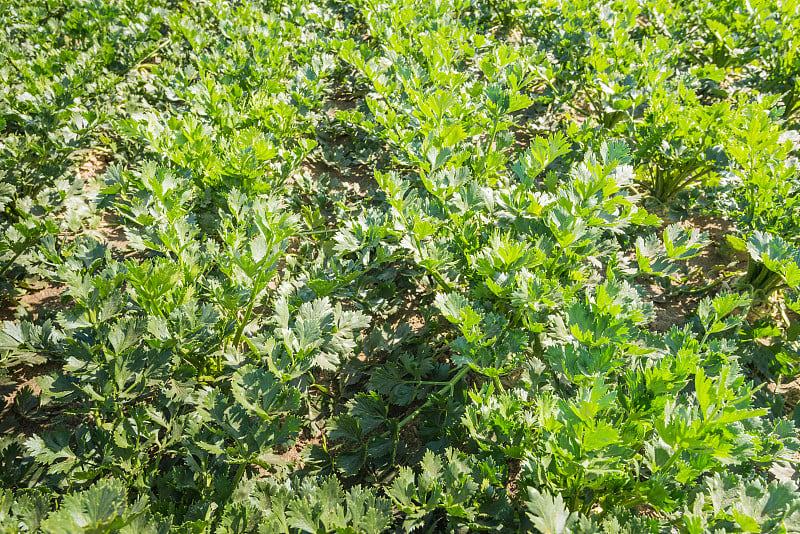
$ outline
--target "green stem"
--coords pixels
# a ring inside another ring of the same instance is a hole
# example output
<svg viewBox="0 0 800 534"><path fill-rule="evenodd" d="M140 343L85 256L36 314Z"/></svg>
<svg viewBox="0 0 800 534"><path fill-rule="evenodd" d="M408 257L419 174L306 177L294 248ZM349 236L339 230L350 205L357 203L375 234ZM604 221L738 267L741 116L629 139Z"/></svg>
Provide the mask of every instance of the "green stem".
<svg viewBox="0 0 800 534"><path fill-rule="evenodd" d="M402 220L404 226L413 240L420 254L422 254L422 246L421 242L410 226L402 210L396 210ZM452 292L454 291L451 285L447 283L436 269L425 266L426 271L436 280L440 287L448 292Z"/></svg>
<svg viewBox="0 0 800 534"><path fill-rule="evenodd" d="M428 271L434 278L440 286L448 292L452 292L454 291L451 285L446 282L438 271L434 268L432 269L427 269Z"/></svg>
<svg viewBox="0 0 800 534"><path fill-rule="evenodd" d="M584 93L594 111L595 115L599 116L604 115L602 110L602 106L599 105L596 99L592 97L591 93L587 90L584 90ZM605 123L604 119L602 122Z"/></svg>
<svg viewBox="0 0 800 534"><path fill-rule="evenodd" d="M670 181L670 185L665 188L664 196L663 200L670 200L681 191L693 183L697 182L706 174L710 172L710 168L702 168L699 172L692 174L695 169L684 170L684 171L678 173L676 177Z"/></svg>
<svg viewBox="0 0 800 534"><path fill-rule="evenodd" d="M256 299L261 290L262 281L266 271L262 270L259 274L254 285L250 300L244 316L238 328L232 341L234 347L237 347L241 338L244 329L248 322L249 322L253 307Z"/></svg>
<svg viewBox="0 0 800 534"><path fill-rule="evenodd" d="M785 105L784 113L782 119L789 120L792 115L799 109L798 103L800 103L800 99L796 95L794 89L790 89L787 94L784 100L784 107Z"/></svg>
<svg viewBox="0 0 800 534"><path fill-rule="evenodd" d="M681 454L681 450L677 448L667 461L659 470L661 471L665 471L668 469L677 461Z"/></svg>
<svg viewBox="0 0 800 534"><path fill-rule="evenodd" d="M33 240L26 240L24 246L7 262L0 269L0 276L3 276L10 266L21 256L24 251L28 249L33 242Z"/></svg>
<svg viewBox="0 0 800 534"><path fill-rule="evenodd" d="M627 499L620 502L619 505L624 508L629 508L635 506L639 504L643 504L647 502L647 498L638 494L637 496L631 497Z"/></svg>
<svg viewBox="0 0 800 534"><path fill-rule="evenodd" d="M706 286L696 288L692 289L680 289L671 294L678 295L691 295L706 294L710 292L718 286L722 284L725 280L724 278L720 278L720 279Z"/></svg>
<svg viewBox="0 0 800 534"><path fill-rule="evenodd" d="M481 167L484 174L486 174L486 162L488 159L489 150L491 149L494 144L497 132L497 129L499 121L499 117L495 117L493 121L492 133L481 163Z"/></svg>
<svg viewBox="0 0 800 534"><path fill-rule="evenodd" d="M21 78L24 78L24 75L21 70L13 59L7 56L7 60L12 67L14 68Z"/></svg>
<svg viewBox="0 0 800 534"><path fill-rule="evenodd" d="M489 3L495 12L502 25L507 29L510 27L509 21L509 17L503 14L500 10L497 4L494 0L490 0Z"/></svg>
<svg viewBox="0 0 800 534"><path fill-rule="evenodd" d="M413 412L398 423L397 430L401 429L415 419L419 414L423 410L432 404L434 397L439 396L447 392L451 392L457 383L469 372L470 368L469 366L465 365L451 379L446 382L444 386L440 389L436 395L430 395L427 401L420 406ZM383 437L387 437L388 431L384 433Z"/></svg>
<svg viewBox="0 0 800 534"><path fill-rule="evenodd" d="M629 510L635 506L647 503L648 499L644 496L640 495L636 495L621 501L616 505L623 509ZM605 518L610 510L608 510L604 505L603 510L598 519L602 520Z"/></svg>
<svg viewBox="0 0 800 534"><path fill-rule="evenodd" d="M447 216L448 220L452 223L454 228L458 226L453 218L452 213L447 207L445 200L434 194L430 195L434 198L438 205L440 210ZM468 256L468 252L470 245L464 237L462 233L458 232L455 232L456 239L456 243L461 250L465 258Z"/></svg>
<svg viewBox="0 0 800 534"><path fill-rule="evenodd" d="M503 393L505 390L500 380L499 376L494 376L493 379L493 383L498 392Z"/></svg>
<svg viewBox="0 0 800 534"><path fill-rule="evenodd" d="M154 49L141 58L133 65L129 68L127 72L129 72L143 65L143 63L154 56L158 52L165 47L170 43L170 38L164 38L158 43Z"/></svg>
<svg viewBox="0 0 800 534"><path fill-rule="evenodd" d="M247 462L242 462L238 467L235 475L233 481L231 488L231 495L235 490L242 478L243 477Z"/></svg>

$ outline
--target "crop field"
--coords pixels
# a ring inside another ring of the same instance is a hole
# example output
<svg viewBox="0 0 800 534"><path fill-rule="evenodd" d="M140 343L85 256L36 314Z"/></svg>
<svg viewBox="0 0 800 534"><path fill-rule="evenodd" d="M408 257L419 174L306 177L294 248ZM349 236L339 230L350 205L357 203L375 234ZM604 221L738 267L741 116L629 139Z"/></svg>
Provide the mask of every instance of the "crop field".
<svg viewBox="0 0 800 534"><path fill-rule="evenodd" d="M800 126L800 0L78 0L0 0L0 533L96 534L395 533L800 533Z"/></svg>

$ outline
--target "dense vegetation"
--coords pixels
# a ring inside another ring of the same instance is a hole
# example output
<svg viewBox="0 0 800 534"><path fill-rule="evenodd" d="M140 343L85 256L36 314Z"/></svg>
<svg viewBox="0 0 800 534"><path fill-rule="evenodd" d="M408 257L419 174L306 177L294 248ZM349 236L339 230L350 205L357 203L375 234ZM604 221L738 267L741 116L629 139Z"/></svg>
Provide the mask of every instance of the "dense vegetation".
<svg viewBox="0 0 800 534"><path fill-rule="evenodd" d="M796 0L615 0L608 2L537 0L2 0L0 4L0 285L5 320L0 339L0 532L90 533L461 532L623 533L800 532L800 495L790 467L798 462L800 411L779 387L797 375L800 298L800 3ZM31 304L45 290L48 305Z"/></svg>

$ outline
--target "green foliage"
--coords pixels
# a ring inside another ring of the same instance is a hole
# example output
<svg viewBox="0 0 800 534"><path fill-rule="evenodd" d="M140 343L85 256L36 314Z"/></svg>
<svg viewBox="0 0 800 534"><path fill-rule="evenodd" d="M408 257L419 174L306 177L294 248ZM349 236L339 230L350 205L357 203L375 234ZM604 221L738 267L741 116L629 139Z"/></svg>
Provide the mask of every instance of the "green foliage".
<svg viewBox="0 0 800 534"><path fill-rule="evenodd" d="M4 307L0 346L0 532L238 533L529 532L553 533L792 532L798 530L798 488L784 473L796 463L798 410L764 380L787 382L800 360L798 220L798 13L796 1L713 2L545 0L458 0L126 2L9 0L0 14L0 281ZM683 316L664 327L678 307Z"/></svg>

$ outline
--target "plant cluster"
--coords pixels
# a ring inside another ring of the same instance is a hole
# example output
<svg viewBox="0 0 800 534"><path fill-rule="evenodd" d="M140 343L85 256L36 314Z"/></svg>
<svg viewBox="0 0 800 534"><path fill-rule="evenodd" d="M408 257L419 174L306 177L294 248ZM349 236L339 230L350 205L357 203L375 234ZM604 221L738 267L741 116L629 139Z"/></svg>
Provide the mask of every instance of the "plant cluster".
<svg viewBox="0 0 800 534"><path fill-rule="evenodd" d="M0 15L0 78L0 288L7 309L0 342L0 533L290 533L474 532L609 533L800 532L800 494L795 478L782 474L798 463L800 414L773 386L797 374L800 341L799 4L774 0L709 2L504 0L100 1L7 0ZM30 311L20 304L45 283L62 291L56 304ZM731 260L713 281L692 266L711 249ZM658 304L682 301L684 314L666 328L654 328ZM689 224L698 214L727 222L722 236ZM124 243L109 241L111 230L124 234Z"/></svg>

